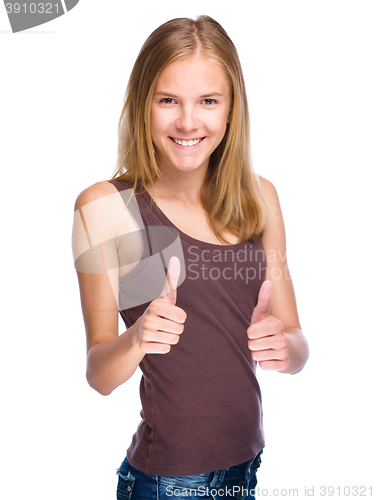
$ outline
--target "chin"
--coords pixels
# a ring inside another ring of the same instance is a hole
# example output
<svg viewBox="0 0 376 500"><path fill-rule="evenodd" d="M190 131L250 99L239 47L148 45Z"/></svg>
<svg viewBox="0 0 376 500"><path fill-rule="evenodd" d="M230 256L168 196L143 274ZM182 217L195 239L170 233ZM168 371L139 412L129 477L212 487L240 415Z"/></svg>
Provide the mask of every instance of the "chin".
<svg viewBox="0 0 376 500"><path fill-rule="evenodd" d="M180 166L175 166L174 168L182 172L187 172L194 171L200 169L201 165L178 165Z"/></svg>
<svg viewBox="0 0 376 500"><path fill-rule="evenodd" d="M193 160L195 161L189 160L184 160L180 159L180 161L176 161L171 163L172 166L177 169L184 171L188 171L195 170L199 169L208 164L208 159L207 161L203 160Z"/></svg>

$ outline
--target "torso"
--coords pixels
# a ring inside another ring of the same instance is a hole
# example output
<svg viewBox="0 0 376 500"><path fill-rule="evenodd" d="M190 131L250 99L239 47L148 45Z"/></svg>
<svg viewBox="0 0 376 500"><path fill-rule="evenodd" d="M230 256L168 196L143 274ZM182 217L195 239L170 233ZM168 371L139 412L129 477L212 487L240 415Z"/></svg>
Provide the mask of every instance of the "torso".
<svg viewBox="0 0 376 500"><path fill-rule="evenodd" d="M156 475L190 475L229 467L235 456L240 464L256 454L264 445L260 391L255 373L255 362L248 347L246 333L265 272L265 262L261 241L244 242L237 248L228 249L213 236L204 210L199 203L190 203L185 194L168 197L152 196L162 213L151 208L149 194L141 193L137 202L145 228L168 227L172 224L181 231L179 245L184 265L184 278L179 285L176 305L186 311L187 317L179 343L165 356L146 355L140 364L143 377L140 390L143 407L142 420L127 452L130 463L146 473ZM120 289L122 316L127 327L131 327L144 312L148 302L133 307L125 306L127 300L133 300L135 283L143 290L150 290L150 281L156 261L166 270L162 259L154 260L147 257L136 274L122 279ZM165 247L156 241L155 251L151 246L152 254L170 255ZM153 415L153 427L149 423L149 415ZM233 415L233 408L237 408L237 420ZM238 243L232 235L232 245ZM213 244L222 248L209 248ZM164 271L160 280L165 281ZM241 396L246 393L246 401ZM228 436L218 440L218 436Z"/></svg>

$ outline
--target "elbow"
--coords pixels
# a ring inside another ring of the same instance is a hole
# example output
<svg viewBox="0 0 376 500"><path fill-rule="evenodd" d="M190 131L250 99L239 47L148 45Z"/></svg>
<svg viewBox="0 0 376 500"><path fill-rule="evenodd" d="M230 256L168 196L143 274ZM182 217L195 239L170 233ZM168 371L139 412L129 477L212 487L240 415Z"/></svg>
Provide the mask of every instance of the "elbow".
<svg viewBox="0 0 376 500"><path fill-rule="evenodd" d="M290 346L289 347L289 365L285 370L281 370L280 373L287 373L293 375L299 373L305 366L309 358L309 346L306 338L303 333L300 329L294 328L287 331L289 329L285 329L286 334L289 339Z"/></svg>
<svg viewBox="0 0 376 500"><path fill-rule="evenodd" d="M295 371L291 372L291 374L296 374L302 371L303 368L305 367L310 355L309 351L309 347L307 342L304 338L305 342L301 349L300 356L300 363L299 365Z"/></svg>
<svg viewBox="0 0 376 500"><path fill-rule="evenodd" d="M103 365L100 361L96 355L96 350L92 348L88 351L86 370L86 379L91 388L100 394L104 396L110 395L115 388L109 379L107 372L103 369Z"/></svg>
<svg viewBox="0 0 376 500"><path fill-rule="evenodd" d="M93 389L101 395L103 396L107 396L111 394L112 393L114 388L110 388L108 384L105 384L103 380L101 380L97 377L94 376L90 371L91 370L87 370L86 375L86 379L91 388Z"/></svg>

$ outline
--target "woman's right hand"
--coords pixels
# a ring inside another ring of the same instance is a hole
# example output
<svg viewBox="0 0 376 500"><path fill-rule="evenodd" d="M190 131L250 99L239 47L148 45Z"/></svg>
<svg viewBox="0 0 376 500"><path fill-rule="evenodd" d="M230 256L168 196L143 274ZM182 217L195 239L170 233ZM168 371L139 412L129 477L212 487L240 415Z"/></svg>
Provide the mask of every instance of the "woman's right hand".
<svg viewBox="0 0 376 500"><path fill-rule="evenodd" d="M165 286L160 297L151 302L143 314L137 321L137 326L139 346L140 350L147 354L166 354L171 350L171 346L177 344L184 329L184 323L187 316L184 310L176 305L177 291L177 287L180 274L180 260L176 257L171 257L169 262Z"/></svg>

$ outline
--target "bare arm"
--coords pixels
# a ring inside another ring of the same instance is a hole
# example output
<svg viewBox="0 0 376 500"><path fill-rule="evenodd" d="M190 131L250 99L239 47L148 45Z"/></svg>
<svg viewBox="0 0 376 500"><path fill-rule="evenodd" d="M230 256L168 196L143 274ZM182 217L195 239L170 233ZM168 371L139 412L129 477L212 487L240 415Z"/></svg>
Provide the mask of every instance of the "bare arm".
<svg viewBox="0 0 376 500"><path fill-rule="evenodd" d="M301 329L293 285L287 262L285 230L281 210L277 193L273 185L268 181L260 177L260 183L264 194L270 205L273 215L268 222L263 235L262 240L267 260L266 280L271 281L272 285L265 285L259 299L260 306L248 331L250 349L254 350L253 357L259 364L261 368L275 370L285 373L297 373L303 368L309 357L309 350L307 341Z"/></svg>
<svg viewBox="0 0 376 500"><path fill-rule="evenodd" d="M168 353L172 344L177 344L186 315L181 309L175 306L175 299L167 293L162 297L153 301L142 316L133 325L119 336L118 331L119 299L119 276L132 269L141 257L143 249L142 242L137 240L137 227L123 200L111 183L97 183L82 192L76 200L72 243L78 279L87 340L87 379L90 385L102 395L107 395L130 378L146 353ZM118 236L125 233L133 234L131 248L123 248L119 255ZM176 263L171 266L172 277L176 289L179 272L175 281Z"/></svg>
<svg viewBox="0 0 376 500"><path fill-rule="evenodd" d="M136 324L118 336L118 294L119 266L108 266L109 261L118 259L115 236L121 223L126 226L123 230L134 230L131 219L125 209L123 201L112 184L101 182L89 187L78 196L75 205L75 219L72 238L74 257L80 265L76 267L80 291L81 303L85 326L87 342L87 380L92 387L103 395L111 394L112 390L130 378L145 355L139 348ZM83 253L86 248L87 234L93 248L92 252ZM106 242L105 246L101 243L94 245L101 240Z"/></svg>

